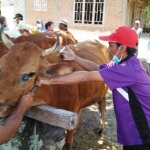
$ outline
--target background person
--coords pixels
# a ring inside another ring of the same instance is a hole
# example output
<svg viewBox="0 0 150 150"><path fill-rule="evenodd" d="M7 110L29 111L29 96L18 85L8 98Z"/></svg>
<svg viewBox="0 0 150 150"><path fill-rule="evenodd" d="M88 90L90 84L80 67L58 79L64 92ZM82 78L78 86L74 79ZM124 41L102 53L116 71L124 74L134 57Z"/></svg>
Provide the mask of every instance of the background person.
<svg viewBox="0 0 150 150"><path fill-rule="evenodd" d="M10 30L7 24L6 18L4 16L0 16L0 22L4 27L4 31L6 31Z"/></svg>
<svg viewBox="0 0 150 150"><path fill-rule="evenodd" d="M13 19L17 20L16 21L16 25L14 29L14 30L27 29L28 29L27 26L23 21L23 15L19 13L17 13Z"/></svg>
<svg viewBox="0 0 150 150"><path fill-rule="evenodd" d="M95 63L88 60L83 59L76 55L71 49L63 52L64 60L74 61L80 65L80 66L89 71L78 71L65 75L55 77L51 78L39 77L36 85L40 86L43 84L47 85L56 84L76 84L84 82L92 81L99 82L105 82L112 91L113 95L114 108L116 116L117 124L117 141L123 145L123 150L150 150L150 115L150 80L148 76L142 66L139 60L135 55L136 50L135 47L138 41L138 37L131 27L122 26L115 30L111 35L107 36L102 36L98 37L102 40L110 42L109 43L108 51L113 58L110 63L106 64L99 65Z"/></svg>
<svg viewBox="0 0 150 150"><path fill-rule="evenodd" d="M59 23L59 27L60 31L65 31L67 34L67 36L73 39L75 39L72 33L68 31L68 20L66 19L60 19ZM78 42L77 39L76 42Z"/></svg>
<svg viewBox="0 0 150 150"><path fill-rule="evenodd" d="M132 29L136 32L138 36L138 40L140 39L142 32L142 28L140 28L140 22L141 21L137 20L135 21L135 25ZM138 44L136 47L137 51L136 54L138 57ZM138 42L138 43L139 43L140 42Z"/></svg>
<svg viewBox="0 0 150 150"><path fill-rule="evenodd" d="M7 119L4 124L5 125L0 126L0 145L5 143L9 141L14 135L18 129L20 125L24 114L26 110L27 110L32 107L33 103L33 99L34 93L28 93L24 95L20 98L20 99L18 104L15 109L14 109L12 113Z"/></svg>
<svg viewBox="0 0 150 150"><path fill-rule="evenodd" d="M44 24L42 20L40 19L39 19L36 21L37 25L37 30L40 32L44 32L45 30Z"/></svg>
<svg viewBox="0 0 150 150"><path fill-rule="evenodd" d="M68 20L66 19L60 19L59 24L59 29L64 31L68 31Z"/></svg>
<svg viewBox="0 0 150 150"><path fill-rule="evenodd" d="M139 39L140 39L142 32L142 28L140 28L140 21L138 20L135 21L135 25L132 29L137 33Z"/></svg>
<svg viewBox="0 0 150 150"><path fill-rule="evenodd" d="M52 21L48 21L45 25L45 26L46 31L44 32L49 32L54 31L54 23Z"/></svg>

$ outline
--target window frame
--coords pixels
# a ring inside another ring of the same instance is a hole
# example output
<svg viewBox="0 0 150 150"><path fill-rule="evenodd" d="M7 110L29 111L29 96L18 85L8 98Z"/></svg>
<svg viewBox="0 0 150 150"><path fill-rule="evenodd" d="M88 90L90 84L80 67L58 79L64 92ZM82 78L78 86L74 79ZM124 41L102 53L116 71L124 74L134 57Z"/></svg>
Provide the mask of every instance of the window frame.
<svg viewBox="0 0 150 150"><path fill-rule="evenodd" d="M47 11L48 9L48 0L34 0L34 11ZM36 6L39 5L40 9L36 9ZM43 6L46 5L44 10L43 8L42 10L42 4ZM36 2L39 1L41 2ZM46 2L43 2L44 1Z"/></svg>
<svg viewBox="0 0 150 150"><path fill-rule="evenodd" d="M94 19L95 9L94 9L93 9L92 16L92 24L84 24L84 19L83 20L85 12L84 14L83 12L82 21L83 23L76 23L74 22L75 20L75 4L76 4L75 0L73 1L73 25L76 26L84 26L97 27L97 26L100 27L104 27L105 23L104 21L105 19L105 14L106 10L105 12L106 8L106 0L104 0L103 16L102 23L103 24L94 24ZM85 0L83 0L83 10L85 10ZM94 6L93 7L95 8L95 5L96 0L94 0L93 5L94 3Z"/></svg>

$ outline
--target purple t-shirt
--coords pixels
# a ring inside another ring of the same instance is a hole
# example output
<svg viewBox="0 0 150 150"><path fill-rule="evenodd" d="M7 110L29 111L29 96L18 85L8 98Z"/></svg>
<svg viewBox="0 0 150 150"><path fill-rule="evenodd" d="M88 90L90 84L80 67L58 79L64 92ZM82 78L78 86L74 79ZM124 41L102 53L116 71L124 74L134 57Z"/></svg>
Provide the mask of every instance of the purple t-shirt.
<svg viewBox="0 0 150 150"><path fill-rule="evenodd" d="M137 58L136 56L132 56L127 60L118 65L114 64L114 62L111 62L107 64L100 65L100 69L99 71L104 80L110 89L112 90L113 94L114 109L115 111L117 123L117 139L119 143L127 146L131 145L135 145L150 144L150 79L143 68L140 62Z"/></svg>

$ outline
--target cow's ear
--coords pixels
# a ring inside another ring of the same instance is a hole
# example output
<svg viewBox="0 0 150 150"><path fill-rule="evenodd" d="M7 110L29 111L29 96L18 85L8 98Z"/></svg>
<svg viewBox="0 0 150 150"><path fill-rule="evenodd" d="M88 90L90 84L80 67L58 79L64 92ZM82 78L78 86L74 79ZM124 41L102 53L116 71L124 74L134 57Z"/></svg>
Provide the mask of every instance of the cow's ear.
<svg viewBox="0 0 150 150"><path fill-rule="evenodd" d="M49 66L44 68L40 70L40 75L47 77L53 77L62 75L66 74L71 73L74 71L74 67L70 66L72 65L64 64L51 64L53 65L49 65Z"/></svg>

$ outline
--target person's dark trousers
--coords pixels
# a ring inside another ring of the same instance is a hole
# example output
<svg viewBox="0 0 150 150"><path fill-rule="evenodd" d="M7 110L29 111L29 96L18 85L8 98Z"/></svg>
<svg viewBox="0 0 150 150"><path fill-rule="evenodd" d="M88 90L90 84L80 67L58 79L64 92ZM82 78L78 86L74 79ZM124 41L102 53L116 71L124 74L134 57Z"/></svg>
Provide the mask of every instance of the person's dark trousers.
<svg viewBox="0 0 150 150"><path fill-rule="evenodd" d="M127 146L123 146L123 150L150 150L150 144L148 145L141 145Z"/></svg>

